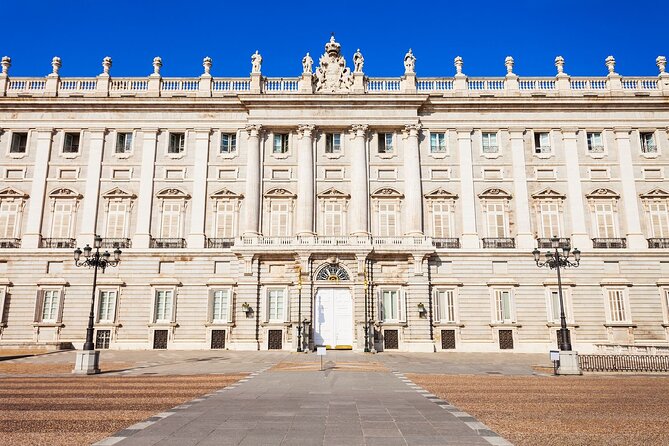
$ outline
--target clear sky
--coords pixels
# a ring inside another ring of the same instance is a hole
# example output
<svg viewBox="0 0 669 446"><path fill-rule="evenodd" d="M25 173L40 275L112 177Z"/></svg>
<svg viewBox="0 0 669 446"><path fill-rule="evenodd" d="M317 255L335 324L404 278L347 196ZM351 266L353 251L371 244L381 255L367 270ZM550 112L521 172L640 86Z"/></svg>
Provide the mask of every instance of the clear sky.
<svg viewBox="0 0 669 446"><path fill-rule="evenodd" d="M250 56L257 49L263 57L262 73L269 77L298 76L301 72L301 59L308 50L316 63L333 30L350 67L353 52L359 47L365 58L364 72L369 76L400 76L403 72L403 57L410 46L417 58L416 69L418 76L450 76L454 75L453 58L459 54L464 60L464 73L470 76L501 76L505 73L504 58L510 54L515 60L515 72L520 75L555 75L554 57L561 54L566 60L565 71L572 75L606 75L604 60L611 53L617 60L616 70L624 75L656 75L655 58L659 55L669 56L669 0L621 1L617 0L487 1L402 1L370 2L349 0L213 1L74 0L63 2L48 0L3 0L0 36L0 56L12 56L11 76L42 76L51 72L50 59L59 55L63 62L61 76L93 76L101 72L101 60L105 55L113 58L112 76L146 76L152 71L151 61L155 55L163 58L162 76L198 76L202 71L202 57L213 57L212 75L217 76L247 76L251 69Z"/></svg>

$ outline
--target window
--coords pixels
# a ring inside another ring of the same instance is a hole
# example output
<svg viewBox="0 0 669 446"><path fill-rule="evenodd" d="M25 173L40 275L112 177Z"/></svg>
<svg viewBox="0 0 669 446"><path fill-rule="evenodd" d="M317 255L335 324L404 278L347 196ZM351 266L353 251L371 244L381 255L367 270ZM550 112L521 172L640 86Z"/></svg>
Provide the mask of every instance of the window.
<svg viewBox="0 0 669 446"><path fill-rule="evenodd" d="M10 153L26 153L28 134L26 133L13 133L12 136L10 148Z"/></svg>
<svg viewBox="0 0 669 446"><path fill-rule="evenodd" d="M397 203L386 203L382 201L378 203L378 209L379 231L378 235L383 237L388 236L392 237L397 236L399 232L398 227Z"/></svg>
<svg viewBox="0 0 669 446"><path fill-rule="evenodd" d="M604 153L604 148L602 136L601 132L587 132L587 142L588 152L593 153Z"/></svg>
<svg viewBox="0 0 669 446"><path fill-rule="evenodd" d="M487 202L486 208L487 236L491 238L500 238L507 237L507 217L504 203L500 202Z"/></svg>
<svg viewBox="0 0 669 446"><path fill-rule="evenodd" d="M288 134L275 134L273 141L273 153L278 154L288 153Z"/></svg>
<svg viewBox="0 0 669 446"><path fill-rule="evenodd" d="M665 288L663 291L665 308L665 321L669 321L669 289Z"/></svg>
<svg viewBox="0 0 669 446"><path fill-rule="evenodd" d="M5 238L17 238L18 234L18 226L20 207L19 201L4 201L0 201L0 239Z"/></svg>
<svg viewBox="0 0 669 446"><path fill-rule="evenodd" d="M285 289L269 289L267 296L267 305L268 309L267 316L267 320L270 322L284 322L286 314Z"/></svg>
<svg viewBox="0 0 669 446"><path fill-rule="evenodd" d="M51 238L70 238L72 233L72 219L74 211L74 200L59 199L54 201L53 216L52 220L51 233Z"/></svg>
<svg viewBox="0 0 669 446"><path fill-rule="evenodd" d="M435 305L435 318L437 322L446 323L456 323L455 290L437 290L435 293L435 297L434 301Z"/></svg>
<svg viewBox="0 0 669 446"><path fill-rule="evenodd" d="M403 317L404 311L401 291L398 289L388 289L380 291L380 305L381 319L385 322L395 322L404 321Z"/></svg>
<svg viewBox="0 0 669 446"><path fill-rule="evenodd" d="M216 207L215 238L231 238L235 236L235 202L230 200L217 200Z"/></svg>
<svg viewBox="0 0 669 446"><path fill-rule="evenodd" d="M41 310L41 322L49 322L56 323L58 316L58 310L60 298L60 290L43 290L43 301Z"/></svg>
<svg viewBox="0 0 669 446"><path fill-rule="evenodd" d="M108 210L106 232L106 238L126 238L126 229L127 203L122 201L110 201L108 205Z"/></svg>
<svg viewBox="0 0 669 446"><path fill-rule="evenodd" d="M378 136L378 153L394 153L393 142L393 133L380 133Z"/></svg>
<svg viewBox="0 0 669 446"><path fill-rule="evenodd" d="M657 153L657 147L654 136L653 132L643 132L645 133L640 133L641 151L646 154L651 153Z"/></svg>
<svg viewBox="0 0 669 446"><path fill-rule="evenodd" d="M341 153L341 133L327 133L326 136L326 148L325 153Z"/></svg>
<svg viewBox="0 0 669 446"><path fill-rule="evenodd" d="M230 294L231 294L229 289L222 290L217 290L213 292L212 301L212 316L211 320L216 323L226 323L230 320L229 316L230 300Z"/></svg>
<svg viewBox="0 0 669 446"><path fill-rule="evenodd" d="M174 290L157 290L155 296L155 313L154 322L161 323L167 323L172 322L172 318L173 300Z"/></svg>
<svg viewBox="0 0 669 446"><path fill-rule="evenodd" d="M133 137L133 133L117 133L116 147L115 152L120 154L124 153L128 153L132 152Z"/></svg>
<svg viewBox="0 0 669 446"><path fill-rule="evenodd" d="M236 134L230 134L225 133L221 134L220 147L220 154L228 154L236 152L237 148L237 143Z"/></svg>
<svg viewBox="0 0 669 446"><path fill-rule="evenodd" d="M441 201L433 201L432 206L433 238L449 238L453 236L453 208L451 202Z"/></svg>
<svg viewBox="0 0 669 446"><path fill-rule="evenodd" d="M560 224L560 211L558 201L550 200L552 201L543 201L539 204L540 218L540 238L549 238L561 235Z"/></svg>
<svg viewBox="0 0 669 446"><path fill-rule="evenodd" d="M276 200L271 202L270 213L270 236L286 236L290 235L291 227L291 202L288 200Z"/></svg>
<svg viewBox="0 0 669 446"><path fill-rule="evenodd" d="M513 322L512 317L512 294L511 290L494 290L495 312L495 322L500 323L509 323Z"/></svg>
<svg viewBox="0 0 669 446"><path fill-rule="evenodd" d="M549 133L545 132L539 132L534 134L535 153L540 154L551 153L551 150L549 137Z"/></svg>
<svg viewBox="0 0 669 446"><path fill-rule="evenodd" d="M79 153L80 137L80 133L65 133L64 138L63 153Z"/></svg>
<svg viewBox="0 0 669 446"><path fill-rule="evenodd" d="M612 202L600 202L594 202L595 232L597 238L618 238L618 233L616 225L616 221Z"/></svg>
<svg viewBox="0 0 669 446"><path fill-rule="evenodd" d="M499 153L499 147L497 141L497 133L483 132L482 135L482 145L483 153Z"/></svg>
<svg viewBox="0 0 669 446"><path fill-rule="evenodd" d="M344 234L343 204L338 201L331 201L329 200L324 202L324 235L329 236L340 236Z"/></svg>
<svg viewBox="0 0 669 446"><path fill-rule="evenodd" d="M650 201L647 203L648 209L648 213L651 229L651 236L655 238L669 238L669 210L666 201Z"/></svg>
<svg viewBox="0 0 669 446"><path fill-rule="evenodd" d="M160 237L163 238L181 238L181 233L180 222L182 203L180 200L163 200L163 207Z"/></svg>
<svg viewBox="0 0 669 446"><path fill-rule="evenodd" d="M184 152L185 148L185 133L170 133L169 138L168 153L173 154L179 154Z"/></svg>
<svg viewBox="0 0 669 446"><path fill-rule="evenodd" d="M625 289L608 289L606 291L608 299L608 310L610 318L609 320L614 323L619 322L628 322L628 314Z"/></svg>
<svg viewBox="0 0 669 446"><path fill-rule="evenodd" d="M549 323L558 324L561 322L561 314L560 310L559 293L557 289L549 289L549 296L548 319ZM571 320L570 319L567 302L568 298L568 292L563 287L563 301L565 316L567 321Z"/></svg>
<svg viewBox="0 0 669 446"><path fill-rule="evenodd" d="M430 153L443 153L447 152L446 137L445 133L430 133Z"/></svg>
<svg viewBox="0 0 669 446"><path fill-rule="evenodd" d="M117 295L117 291L113 290L100 290L99 298L98 315L98 322L103 322L110 323L114 322L115 318L115 312Z"/></svg>

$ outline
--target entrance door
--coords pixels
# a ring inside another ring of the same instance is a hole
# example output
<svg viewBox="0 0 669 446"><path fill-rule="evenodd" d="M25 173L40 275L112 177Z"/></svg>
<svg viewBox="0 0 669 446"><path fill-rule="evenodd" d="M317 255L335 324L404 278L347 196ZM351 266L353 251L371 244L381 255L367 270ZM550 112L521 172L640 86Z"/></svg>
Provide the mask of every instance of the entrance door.
<svg viewBox="0 0 669 446"><path fill-rule="evenodd" d="M351 349L353 341L353 308L350 290L342 288L322 288L318 290L315 300L315 313L314 340L317 345L323 345L328 348Z"/></svg>

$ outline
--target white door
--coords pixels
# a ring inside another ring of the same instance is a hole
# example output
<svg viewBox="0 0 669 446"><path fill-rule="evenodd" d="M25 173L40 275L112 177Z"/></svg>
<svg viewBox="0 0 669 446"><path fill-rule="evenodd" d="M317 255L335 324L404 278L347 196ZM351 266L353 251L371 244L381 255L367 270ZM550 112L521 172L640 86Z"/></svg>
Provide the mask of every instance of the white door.
<svg viewBox="0 0 669 446"><path fill-rule="evenodd" d="M353 338L353 308L351 294L348 289L336 288L325 288L318 290L315 300L315 316L314 339L316 345L324 345L330 348L352 348Z"/></svg>

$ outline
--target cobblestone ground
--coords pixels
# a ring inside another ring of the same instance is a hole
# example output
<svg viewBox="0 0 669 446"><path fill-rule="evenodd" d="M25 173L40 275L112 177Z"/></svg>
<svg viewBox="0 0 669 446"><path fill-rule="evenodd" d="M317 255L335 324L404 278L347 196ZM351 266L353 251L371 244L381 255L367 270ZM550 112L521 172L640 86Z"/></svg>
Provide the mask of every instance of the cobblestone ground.
<svg viewBox="0 0 669 446"><path fill-rule="evenodd" d="M669 445L669 376L596 376L574 377L524 376L461 376L406 374L412 381L472 415L515 444L520 446L583 445L644 445Z"/></svg>

